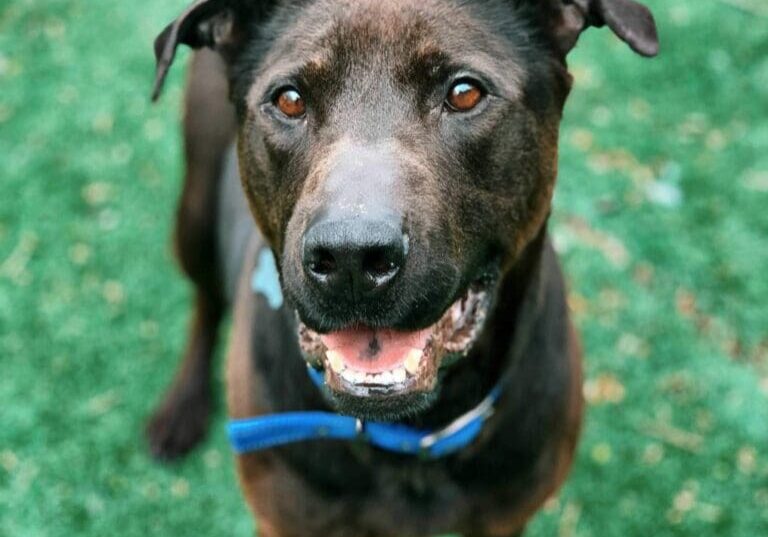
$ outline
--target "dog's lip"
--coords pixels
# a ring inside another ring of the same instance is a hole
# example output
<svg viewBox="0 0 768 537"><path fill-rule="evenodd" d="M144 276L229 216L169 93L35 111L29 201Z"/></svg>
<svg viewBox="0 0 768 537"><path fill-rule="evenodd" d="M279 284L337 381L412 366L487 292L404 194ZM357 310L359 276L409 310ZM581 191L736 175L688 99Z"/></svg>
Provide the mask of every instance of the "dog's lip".
<svg viewBox="0 0 768 537"><path fill-rule="evenodd" d="M334 392L369 398L433 391L436 386L439 371L449 355L453 360L468 353L482 327L488 307L487 285L477 283L468 287L460 297L448 307L438 321L423 329L409 332L359 326L320 335L300 321L299 326L300 345L309 366L324 372L326 385Z"/></svg>

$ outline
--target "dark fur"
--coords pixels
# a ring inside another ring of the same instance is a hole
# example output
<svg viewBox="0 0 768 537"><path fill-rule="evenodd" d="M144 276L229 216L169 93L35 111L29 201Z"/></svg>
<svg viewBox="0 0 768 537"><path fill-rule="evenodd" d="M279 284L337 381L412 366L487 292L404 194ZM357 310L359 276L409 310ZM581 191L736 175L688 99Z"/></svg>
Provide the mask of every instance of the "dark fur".
<svg viewBox="0 0 768 537"><path fill-rule="evenodd" d="M242 486L264 537L307 536L410 536L457 532L471 537L518 535L531 515L563 481L573 457L582 414L580 351L567 314L563 279L545 232L556 175L558 126L570 83L564 59L585 26L607 24L639 53L655 54L655 29L649 12L630 0L494 0L462 2L435 0L377 2L346 0L264 2L200 1L158 38L158 91L178 43L215 48L226 61L238 128L238 154L243 188L262 238L253 233L242 273L249 274L257 245L262 239L275 252L289 306L275 313L249 291L246 279L235 297L235 322L228 366L230 415L237 417L290 410L327 408L327 404L308 379L297 343L293 307L312 328L329 331L355 323L413 330L433 323L470 283L489 274L496 278L493 305L487 324L470 355L445 372L437 392L417 406L405 398L389 413L420 427L439 427L479 403L504 372L514 372L497 411L478 442L454 456L432 462L389 454L357 444L314 442L238 458ZM244 255L241 247L227 249L210 234L223 190L222 161L233 129L217 83L195 96L201 80L223 80L214 66L195 61L187 103L188 170L178 227L181 262L198 288L197 321L176 387L148 430L156 455L171 457L189 449L203 432L209 410L208 365L228 285L221 266ZM327 297L311 285L302 266L302 240L318 219L345 220L338 208L356 203L396 216L410 240L410 253L396 280L374 297ZM489 95L478 109L463 116L447 114L441 104L453 76L472 75L484 83ZM299 86L312 112L302 124L283 119L270 103L275 90L285 84ZM356 401L344 410L363 416L371 415L370 402Z"/></svg>
<svg viewBox="0 0 768 537"><path fill-rule="evenodd" d="M226 305L219 264L215 262L217 255L216 225L217 219L217 199L226 149L232 144L235 134L235 112L228 99L224 65L217 53L199 50L193 58L185 100L184 131L186 167L182 193L176 215L175 246L181 267L195 286L195 307L187 345L180 369L165 399L155 412L147 427L151 451L158 458L174 458L185 453L202 439L207 429L211 405L210 367L220 324Z"/></svg>

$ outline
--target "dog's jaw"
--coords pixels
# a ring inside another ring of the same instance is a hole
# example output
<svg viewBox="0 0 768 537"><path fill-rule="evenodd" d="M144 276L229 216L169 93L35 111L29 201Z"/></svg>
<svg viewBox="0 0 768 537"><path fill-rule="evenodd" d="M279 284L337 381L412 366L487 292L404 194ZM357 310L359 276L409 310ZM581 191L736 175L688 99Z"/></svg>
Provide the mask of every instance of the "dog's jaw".
<svg viewBox="0 0 768 537"><path fill-rule="evenodd" d="M440 370L468 354L483 327L489 306L489 293L484 285L471 287L447 309L437 322L423 329L410 332L356 327L327 334L320 334L299 322L299 340L304 355L310 367L323 372L325 381L332 398L339 397L349 402L358 399L373 403L378 402L389 409L399 406L397 400L405 401L429 395L436 391ZM410 413L412 409L403 408L402 413Z"/></svg>

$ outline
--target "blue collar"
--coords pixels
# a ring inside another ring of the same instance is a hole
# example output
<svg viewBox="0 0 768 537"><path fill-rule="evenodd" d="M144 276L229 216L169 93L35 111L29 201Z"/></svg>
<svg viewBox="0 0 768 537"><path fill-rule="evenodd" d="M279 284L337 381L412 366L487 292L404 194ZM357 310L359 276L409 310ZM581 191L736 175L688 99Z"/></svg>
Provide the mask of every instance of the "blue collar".
<svg viewBox="0 0 768 537"><path fill-rule="evenodd" d="M357 441L388 451L403 454L437 458L452 454L470 445L480 434L485 423L493 413L495 405L502 394L503 380L475 408L457 418L445 427L435 431L427 431L395 423L365 422L353 417L327 412L314 411L282 413L229 421L228 427L229 440L235 452L242 454L299 442L323 439ZM252 287L255 292L263 295L272 309L280 309L283 301L276 264L270 250L266 248L260 252L258 263L252 278ZM310 367L308 371L314 383L320 388L324 387L324 375Z"/></svg>

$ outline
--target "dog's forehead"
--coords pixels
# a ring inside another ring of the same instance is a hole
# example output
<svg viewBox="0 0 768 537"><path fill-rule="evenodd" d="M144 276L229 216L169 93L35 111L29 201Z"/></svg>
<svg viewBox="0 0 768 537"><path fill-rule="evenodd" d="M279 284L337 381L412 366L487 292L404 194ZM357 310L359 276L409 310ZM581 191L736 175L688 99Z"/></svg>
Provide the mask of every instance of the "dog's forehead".
<svg viewBox="0 0 768 537"><path fill-rule="evenodd" d="M368 69L376 67L384 71L423 69L436 68L440 65L470 66L490 77L502 88L513 94L524 82L525 66L521 55L514 54L529 42L528 29L516 16L509 3L485 2L477 3L452 0L316 0L299 6L289 3L284 6L282 21L291 21L282 27L278 37L269 45L260 71L274 76L295 74L301 70L321 76L332 76L340 71L348 74L357 67Z"/></svg>

